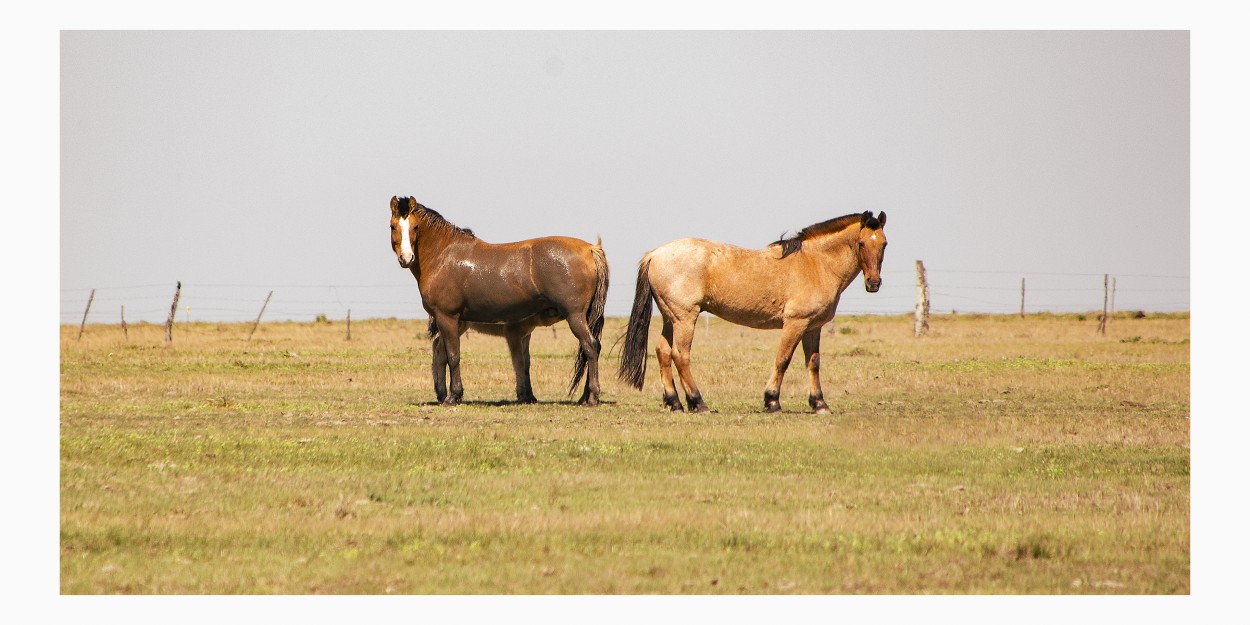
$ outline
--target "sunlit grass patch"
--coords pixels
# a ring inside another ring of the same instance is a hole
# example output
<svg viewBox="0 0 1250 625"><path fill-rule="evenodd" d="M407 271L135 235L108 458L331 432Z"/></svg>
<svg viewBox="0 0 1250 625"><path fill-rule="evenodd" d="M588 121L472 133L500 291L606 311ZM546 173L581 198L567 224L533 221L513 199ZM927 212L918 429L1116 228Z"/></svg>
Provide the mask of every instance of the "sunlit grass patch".
<svg viewBox="0 0 1250 625"><path fill-rule="evenodd" d="M806 375L796 358L783 385L782 413L762 413L762 396L778 333L748 330L714 319L695 336L694 366L711 414L670 413L661 408L654 359L642 393L614 380L615 355L603 361L604 406L576 408L565 394L575 345L563 326L533 335L533 379L539 405L514 405L511 365L502 339L469 333L464 340L466 403L453 409L434 405L424 321L355 321L350 342L337 324L264 324L248 343L249 324L190 324L165 348L159 327L132 329L129 342L105 325L63 330L61 382L61 590L65 593L690 593L694 594L897 593L1189 593L1189 354L1187 317L1113 318L1108 338L1095 335L1094 322L1071 316L934 318L932 336L915 340L908 317L847 317L823 337L823 386L833 415L813 415L806 406ZM622 319L608 319L605 345L622 331Z"/></svg>

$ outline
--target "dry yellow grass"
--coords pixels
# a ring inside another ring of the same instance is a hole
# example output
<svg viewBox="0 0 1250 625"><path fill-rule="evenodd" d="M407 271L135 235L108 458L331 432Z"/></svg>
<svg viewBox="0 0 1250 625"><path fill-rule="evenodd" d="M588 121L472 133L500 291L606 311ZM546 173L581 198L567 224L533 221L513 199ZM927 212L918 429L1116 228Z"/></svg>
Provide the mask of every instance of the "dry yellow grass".
<svg viewBox="0 0 1250 625"><path fill-rule="evenodd" d="M90 326L80 342L76 326L61 329L61 590L68 593L1188 593L1189 587L1189 316L1112 319L1106 338L1095 335L1096 321L1071 315L937 317L929 337L914 339L909 317L842 317L823 340L825 393L835 414L817 417L807 411L805 376L797 365L788 374L779 415L759 411L777 335L714 321L695 338L694 367L712 414L672 414L661 410L654 359L641 394L614 382L615 356L604 358L604 407L579 409L564 396L575 344L565 328L535 333L533 374L538 406L510 406L513 378L502 339L471 334L464 341L466 404L453 410L433 405L424 322L383 320L354 323L350 342L342 324L266 323L246 342L249 324L177 325L172 346L164 347L163 328ZM621 334L623 319L608 319L605 344Z"/></svg>

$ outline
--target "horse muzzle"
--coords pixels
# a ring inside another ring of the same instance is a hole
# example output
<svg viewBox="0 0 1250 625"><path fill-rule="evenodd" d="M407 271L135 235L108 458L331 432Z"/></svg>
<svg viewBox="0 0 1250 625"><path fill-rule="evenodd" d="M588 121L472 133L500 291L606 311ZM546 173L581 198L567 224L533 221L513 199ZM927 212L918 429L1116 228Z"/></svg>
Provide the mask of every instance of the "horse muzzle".
<svg viewBox="0 0 1250 625"><path fill-rule="evenodd" d="M865 280L865 285L866 291L870 293L874 293L878 292L881 284L881 279L879 278L874 280Z"/></svg>
<svg viewBox="0 0 1250 625"><path fill-rule="evenodd" d="M399 256L397 259L399 264L401 268L409 268L414 260L414 255L409 255L407 256Z"/></svg>

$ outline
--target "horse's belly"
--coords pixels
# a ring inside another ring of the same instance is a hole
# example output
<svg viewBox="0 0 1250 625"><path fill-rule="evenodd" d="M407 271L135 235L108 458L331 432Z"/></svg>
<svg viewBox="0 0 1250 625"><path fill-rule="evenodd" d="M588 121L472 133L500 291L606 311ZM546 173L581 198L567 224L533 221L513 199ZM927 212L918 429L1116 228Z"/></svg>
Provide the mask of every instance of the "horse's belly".
<svg viewBox="0 0 1250 625"><path fill-rule="evenodd" d="M560 317L559 311L548 302L526 302L515 304L492 304L475 306L471 304L465 308L460 317L462 321L487 323L509 323L518 322L534 317L545 318Z"/></svg>
<svg viewBox="0 0 1250 625"><path fill-rule="evenodd" d="M782 325L782 317L760 310L747 310L717 305L710 303L704 306L705 311L727 321L740 325L757 329L780 329Z"/></svg>

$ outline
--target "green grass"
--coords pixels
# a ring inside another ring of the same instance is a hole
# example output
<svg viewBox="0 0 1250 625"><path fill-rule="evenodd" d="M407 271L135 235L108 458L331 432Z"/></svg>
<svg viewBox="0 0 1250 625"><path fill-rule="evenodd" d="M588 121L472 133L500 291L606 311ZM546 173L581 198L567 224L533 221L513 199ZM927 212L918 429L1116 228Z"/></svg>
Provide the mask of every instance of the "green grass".
<svg viewBox="0 0 1250 625"><path fill-rule="evenodd" d="M266 324L247 342L248 324L201 324L180 328L167 349L160 328L91 326L80 342L75 327L61 331L61 592L68 594L124 593L751 594L848 593L1183 594L1189 593L1189 317L1113 318L1106 337L1095 336L1096 319L1043 315L937 317L930 337L914 339L909 317L843 317L823 339L825 393L834 415L807 413L805 375L795 360L782 391L783 413L762 414L762 393L777 336L715 321L695 339L694 368L712 412L699 415L661 411L654 359L642 393L614 381L615 356L604 358L604 405L593 410L572 406L565 395L574 343L564 327L535 333L533 370L538 406L511 406L512 372L502 339L469 334L464 341L466 404L452 409L434 406L423 323L388 320L355 322L350 343L337 324ZM604 343L615 341L623 320L609 319Z"/></svg>

